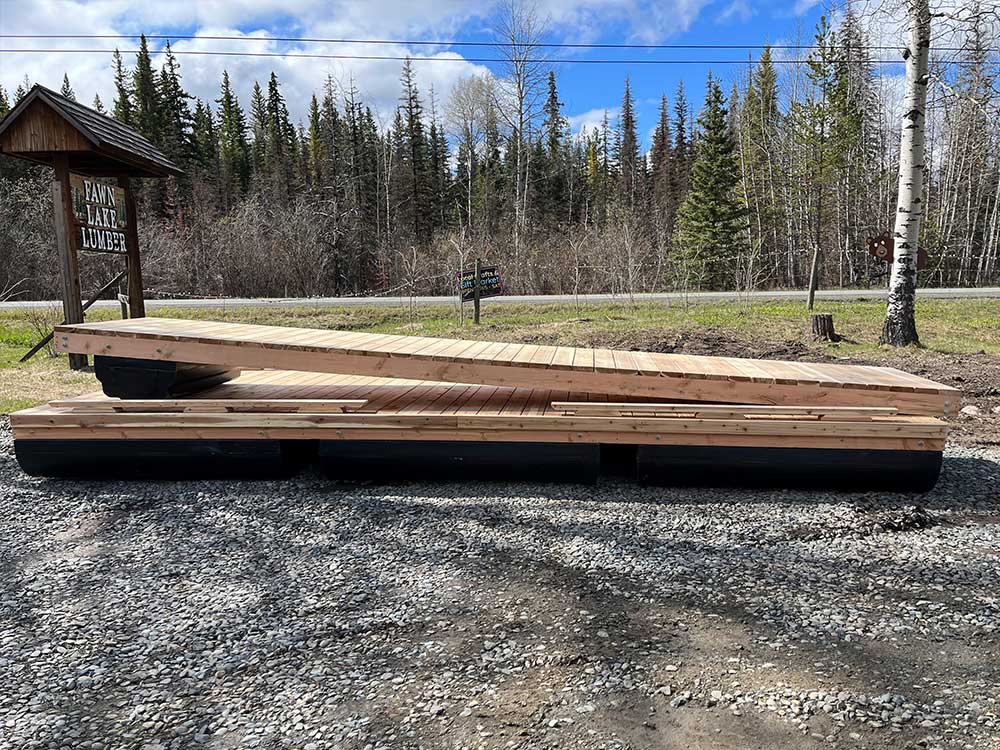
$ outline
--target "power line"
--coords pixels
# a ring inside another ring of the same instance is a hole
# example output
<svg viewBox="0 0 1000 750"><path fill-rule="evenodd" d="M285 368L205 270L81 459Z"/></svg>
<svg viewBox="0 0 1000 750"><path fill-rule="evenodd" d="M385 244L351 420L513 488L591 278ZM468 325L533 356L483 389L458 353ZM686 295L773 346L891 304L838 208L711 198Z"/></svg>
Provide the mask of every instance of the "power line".
<svg viewBox="0 0 1000 750"><path fill-rule="evenodd" d="M280 52L250 52L207 50L171 50L173 55L273 58L290 58L350 60L389 61L472 63L504 63L509 61L503 57L416 57L393 55L369 55ZM723 59L628 59L537 58L524 60L525 63L549 64L579 64L670 65L743 65L759 62L759 59L748 58L743 60ZM118 50L120 54L138 54L140 50L86 49L75 48L23 49L6 49L0 49L0 54L111 54ZM786 59L778 58L770 61L775 64L803 64L810 61L803 58ZM887 60L867 60L870 65L895 65L904 63L903 59ZM973 65L978 64L970 61L938 61L950 64ZM848 63L857 61L846 59L832 59L825 61L831 63Z"/></svg>
<svg viewBox="0 0 1000 750"><path fill-rule="evenodd" d="M377 45L459 47L480 47L495 48L502 45L495 42L455 40L369 39L303 37L260 37L239 35L153 34L145 34L146 39L162 41L185 40L240 41L244 42L265 41L293 43L312 43ZM822 45L808 44L651 44L625 43L572 43L538 42L520 45L532 49L618 49L651 50L808 50L822 49ZM143 34L0 34L0 38L17 39L138 39ZM904 45L847 45L845 49L860 50L890 51L902 49ZM935 51L956 52L969 51L968 47L937 47ZM991 48L982 50L989 53L1000 52L1000 48Z"/></svg>

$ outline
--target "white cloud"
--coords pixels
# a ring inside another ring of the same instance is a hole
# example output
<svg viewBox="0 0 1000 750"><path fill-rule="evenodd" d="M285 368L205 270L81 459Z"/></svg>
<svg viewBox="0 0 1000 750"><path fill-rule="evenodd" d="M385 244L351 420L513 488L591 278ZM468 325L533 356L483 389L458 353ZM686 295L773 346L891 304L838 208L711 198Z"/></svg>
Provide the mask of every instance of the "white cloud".
<svg viewBox="0 0 1000 750"><path fill-rule="evenodd" d="M803 15L820 3L821 0L796 0L793 7L793 13L795 16L799 16Z"/></svg>
<svg viewBox="0 0 1000 750"><path fill-rule="evenodd" d="M605 115L612 126L619 114L620 108L616 106L614 107L593 109L567 118L573 136L576 137L594 130L601 128Z"/></svg>
<svg viewBox="0 0 1000 750"><path fill-rule="evenodd" d="M500 0L436 0L432 3L403 0L206 0L199 2L135 2L131 0L34 0L30 2L0 0L0 32L20 34L80 34L193 33L199 38L175 42L176 52L206 51L413 56L419 89L426 98L432 86L441 105L456 79L484 70L482 66L464 60L465 47L456 51L425 46L282 43L266 37L363 38L450 38L472 29L490 32ZM227 70L245 108L255 79L265 86L272 70L277 74L294 120L305 119L310 93L319 90L328 73L346 87L352 80L365 102L388 118L399 97L399 60L352 60L270 57L184 55L178 55L185 89L204 100L216 100L223 68ZM10 47L56 50L37 54L0 54L0 84L12 92L25 77L57 89L66 71L80 101L89 104L97 92L109 108L114 98L111 50L117 46L124 50L135 49L138 40L78 39L9 40ZM611 22L624 25L634 40L656 41L684 32L710 0L538 0L539 13L550 20L552 38L598 38ZM253 41L211 40L206 36L245 36ZM489 49L471 48L468 57L488 56ZM424 57L446 58L455 62L419 62ZM107 52L72 53L73 47ZM124 54L126 64L133 65L134 55ZM161 49L160 42L150 44L155 53Z"/></svg>
<svg viewBox="0 0 1000 750"><path fill-rule="evenodd" d="M732 0L732 2L721 11L717 17L719 21L723 22L736 21L744 23L748 21L755 15L755 11L751 6L747 0Z"/></svg>

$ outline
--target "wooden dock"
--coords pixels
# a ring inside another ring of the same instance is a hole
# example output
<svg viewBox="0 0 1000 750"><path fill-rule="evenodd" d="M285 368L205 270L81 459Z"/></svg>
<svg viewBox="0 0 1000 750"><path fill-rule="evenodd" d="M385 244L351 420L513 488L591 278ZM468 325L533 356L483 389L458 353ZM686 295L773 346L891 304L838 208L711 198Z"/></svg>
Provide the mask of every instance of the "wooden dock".
<svg viewBox="0 0 1000 750"><path fill-rule="evenodd" d="M851 365L805 363L436 338L152 318L57 326L54 341L58 351L107 357L211 365L229 368L277 369L350 374L515 387L566 388L582 392L657 399L751 404L794 405L891 406L906 414L942 415L956 411L960 394L955 389L891 368Z"/></svg>
<svg viewBox="0 0 1000 750"><path fill-rule="evenodd" d="M344 478L482 477L592 480L609 465L649 483L714 483L929 488L936 480L948 427L938 417L957 407L959 395L954 389L889 368L782 362L153 319L59 326L54 340L62 351L94 355L104 392L24 410L11 416L19 461L30 473L60 475L150 470L151 475L175 473L179 457L199 475L288 470L297 462L316 460L329 475Z"/></svg>

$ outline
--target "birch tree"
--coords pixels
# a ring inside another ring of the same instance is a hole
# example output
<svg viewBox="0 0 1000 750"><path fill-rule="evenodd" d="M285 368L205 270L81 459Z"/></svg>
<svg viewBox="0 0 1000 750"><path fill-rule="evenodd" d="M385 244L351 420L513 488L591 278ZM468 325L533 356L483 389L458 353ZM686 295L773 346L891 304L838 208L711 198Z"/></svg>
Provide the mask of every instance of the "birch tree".
<svg viewBox="0 0 1000 750"><path fill-rule="evenodd" d="M900 145L899 182L894 235L895 250L889 285L887 310L880 343L901 346L919 343L915 317L915 303L917 276L917 255L920 226L923 215L923 183L925 167L925 127L931 33L931 15L928 0L907 0L908 42L903 54L905 61L905 87Z"/></svg>

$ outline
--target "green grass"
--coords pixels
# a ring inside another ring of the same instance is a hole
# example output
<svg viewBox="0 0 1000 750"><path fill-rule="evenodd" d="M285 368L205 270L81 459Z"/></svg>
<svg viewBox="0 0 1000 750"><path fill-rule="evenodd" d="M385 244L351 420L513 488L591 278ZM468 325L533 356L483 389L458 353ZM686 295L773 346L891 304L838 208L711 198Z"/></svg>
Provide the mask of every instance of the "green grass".
<svg viewBox="0 0 1000 750"><path fill-rule="evenodd" d="M748 342L803 342L818 353L846 356L862 354L876 362L881 355L877 342L884 314L883 302L820 302L815 311L833 313L837 330L846 340L837 344L813 343L807 333L809 317L803 302L763 302L748 309L735 303L606 305L598 306L485 304L481 327L460 323L456 307L374 308L267 307L174 309L150 307L150 314L165 317L206 319L276 325L562 344L650 347L668 337L712 337ZM31 346L47 323L45 315L26 311L0 311L0 412L5 413L61 396L93 390L95 382L90 374L68 374L64 361L40 353L27 365L17 361ZM926 352L1000 354L1000 300L926 300L917 303L918 328ZM90 321L117 317L114 309L100 309L87 316Z"/></svg>

